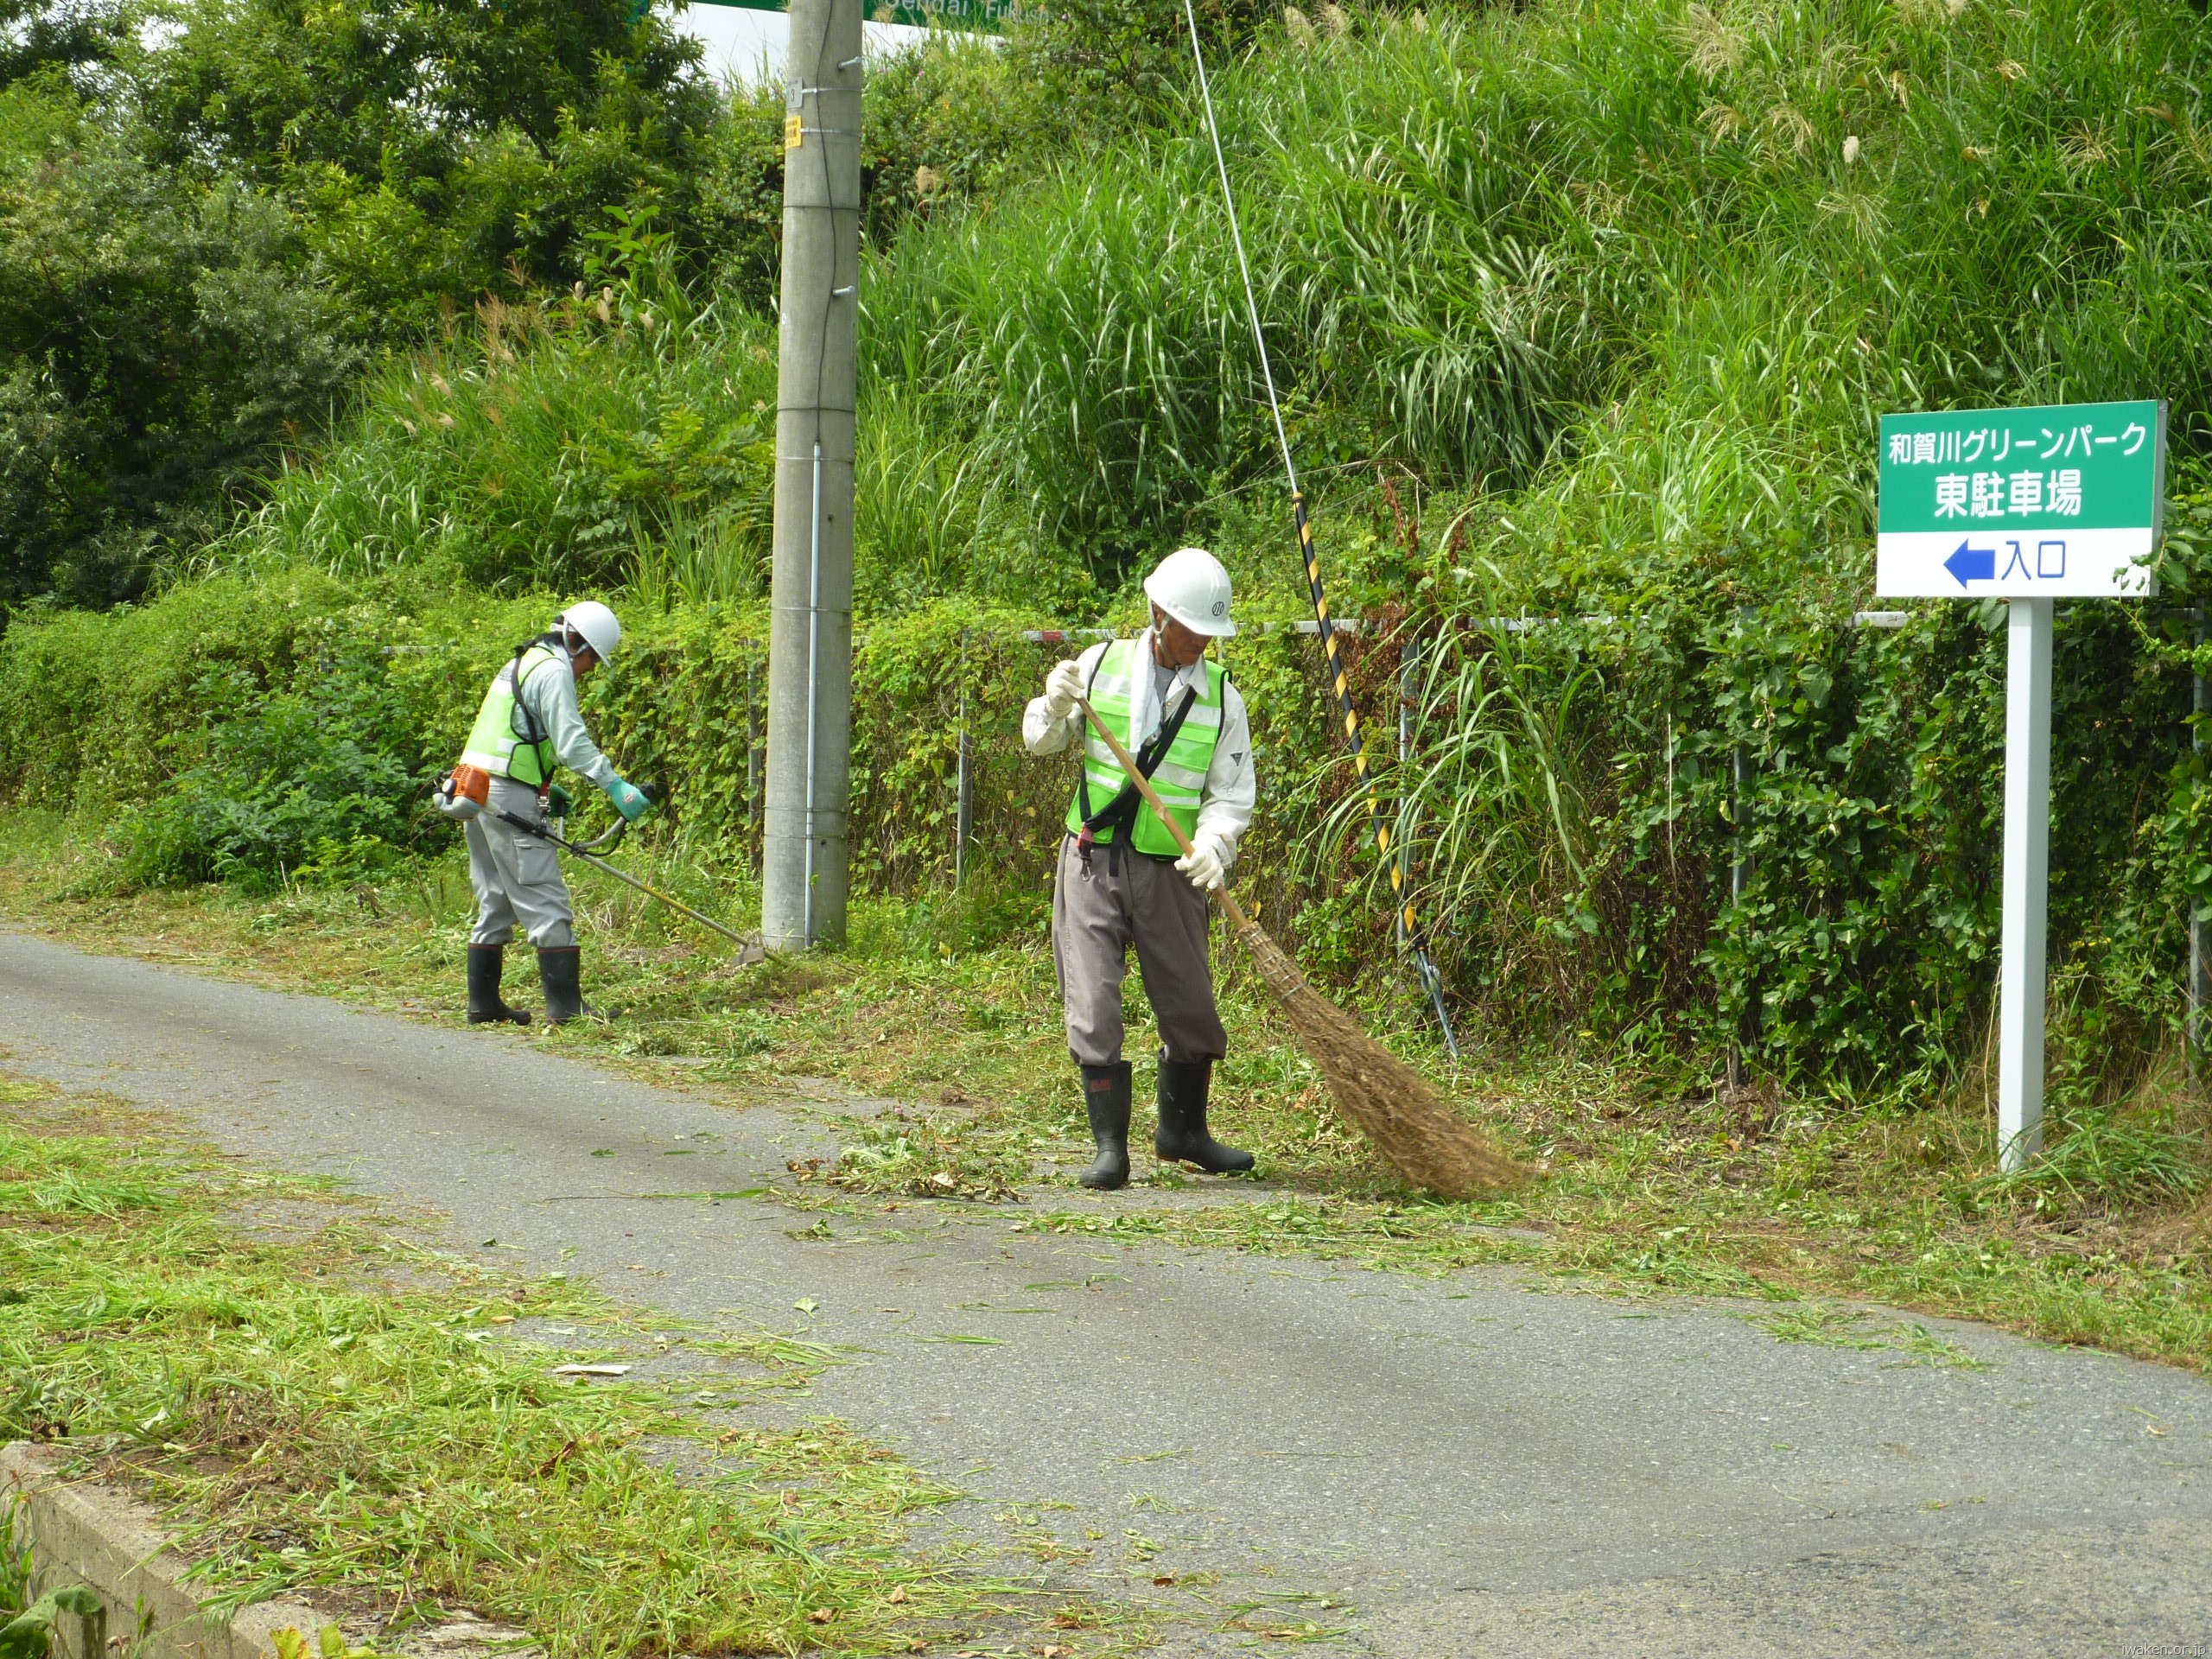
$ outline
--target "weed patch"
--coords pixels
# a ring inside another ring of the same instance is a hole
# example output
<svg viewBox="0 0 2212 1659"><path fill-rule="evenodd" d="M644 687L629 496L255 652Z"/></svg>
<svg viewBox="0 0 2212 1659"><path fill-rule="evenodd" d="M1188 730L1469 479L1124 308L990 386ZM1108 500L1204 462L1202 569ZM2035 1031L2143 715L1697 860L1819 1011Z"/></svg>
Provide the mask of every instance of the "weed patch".
<svg viewBox="0 0 2212 1659"><path fill-rule="evenodd" d="M221 1602L239 1604L306 1586L353 1598L404 1623L442 1607L465 1606L528 1629L552 1654L889 1652L991 1615L988 1586L905 1548L907 1518L956 1495L832 1421L773 1431L706 1411L763 1384L799 1384L830 1357L816 1345L771 1333L709 1338L663 1330L659 1340L714 1364L704 1391L696 1367L677 1385L575 1374L573 1366L643 1348L643 1322L594 1291L559 1280L517 1279L426 1250L313 1183L263 1177L198 1154L171 1133L142 1122L123 1135L93 1108L10 1079L0 1139L0 1435L55 1441L79 1454L81 1469L130 1480L175 1517L198 1576ZM591 1348L549 1347L512 1333L555 1319ZM680 1479L655 1448L696 1446L709 1472ZM281 1211L281 1238L252 1224Z"/></svg>

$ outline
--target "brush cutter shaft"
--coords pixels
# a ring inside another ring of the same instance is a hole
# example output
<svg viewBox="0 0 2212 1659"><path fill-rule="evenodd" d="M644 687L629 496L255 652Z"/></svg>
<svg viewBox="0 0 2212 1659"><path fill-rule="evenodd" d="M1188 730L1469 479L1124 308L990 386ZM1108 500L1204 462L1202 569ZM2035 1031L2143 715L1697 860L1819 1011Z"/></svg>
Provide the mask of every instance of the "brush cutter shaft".
<svg viewBox="0 0 2212 1659"><path fill-rule="evenodd" d="M504 822L548 842L714 931L741 945L750 943L742 935L636 878L580 845L543 826L533 824L518 816L502 811L497 815Z"/></svg>
<svg viewBox="0 0 2212 1659"><path fill-rule="evenodd" d="M1115 756L1187 858L1195 851L1192 842L1125 747L1096 714L1086 699L1078 697L1077 704L1089 721L1110 748ZM1233 927L1242 933L1249 922L1224 885L1210 889L1222 905Z"/></svg>

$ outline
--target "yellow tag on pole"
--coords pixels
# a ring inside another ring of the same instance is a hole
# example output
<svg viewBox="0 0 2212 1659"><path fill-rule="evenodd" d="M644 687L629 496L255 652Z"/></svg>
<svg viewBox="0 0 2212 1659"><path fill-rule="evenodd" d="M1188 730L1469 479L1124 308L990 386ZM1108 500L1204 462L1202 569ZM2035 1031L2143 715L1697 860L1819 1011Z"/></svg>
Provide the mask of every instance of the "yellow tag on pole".
<svg viewBox="0 0 2212 1659"><path fill-rule="evenodd" d="M803 137L802 115L798 113L788 114L785 125L785 149L789 150L802 148Z"/></svg>

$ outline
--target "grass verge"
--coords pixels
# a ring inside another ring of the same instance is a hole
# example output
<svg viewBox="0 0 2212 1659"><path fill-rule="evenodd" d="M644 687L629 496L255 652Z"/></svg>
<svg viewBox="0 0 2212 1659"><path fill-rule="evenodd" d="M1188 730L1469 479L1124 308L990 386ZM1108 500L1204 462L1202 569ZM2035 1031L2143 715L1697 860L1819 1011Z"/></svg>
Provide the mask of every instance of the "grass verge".
<svg viewBox="0 0 2212 1659"><path fill-rule="evenodd" d="M0 1072L0 1438L55 1440L79 1454L86 1471L125 1480L169 1512L212 1597L233 1605L305 1586L399 1630L443 1608L463 1607L527 1630L552 1656L922 1652L1023 1617L985 1580L910 1548L907 1519L957 1495L831 1421L785 1429L748 1425L741 1403L757 1389L802 1383L827 1352L773 1336L696 1341L567 1281L515 1278L433 1252L316 1184L255 1173L204 1154L161 1121ZM562 1376L557 1366L637 1357L682 1355L661 1381Z"/></svg>
<svg viewBox="0 0 2212 1659"><path fill-rule="evenodd" d="M1231 1054L1216 1079L1217 1128L1260 1154L1268 1191L1205 1180L1221 1204L1061 1215L1052 1201L1089 1154L1059 1027L1039 896L978 885L965 897L855 901L852 943L842 952L742 967L602 877L575 871L594 994L625 1010L613 1024L538 1033L534 1040L739 1098L782 1090L793 1076L818 1076L906 1104L859 1126L836 1166L802 1171L796 1203L855 1213L927 1200L1027 1198L1032 1225L1435 1272L1503 1262L1593 1289L1721 1294L1777 1302L1840 1295L1997 1324L2032 1336L2212 1370L2212 1217L2201 1200L2198 1106L2183 1090L2152 1086L2118 1116L2058 1129L2050 1158L2020 1176L1993 1177L1993 1135L1980 1104L1951 1097L1876 1110L1768 1089L1728 1092L1570 1054L1474 1048L1455 1069L1429 1046L1413 1011L1379 1001L1366 1010L1380 1031L1545 1170L1527 1189L1491 1204L1433 1205L1408 1193L1367 1155L1253 978L1232 953L1220 976ZM380 885L251 895L222 888L116 893L108 854L48 822L19 819L0 848L0 916L71 942L449 1020L459 1017L468 887L457 859L423 865ZM1777 1336L1865 1337L1845 1316L1825 1313L1777 1326ZM740 916L745 899L664 868L691 896ZM1131 976L1129 1052L1151 1052L1151 1022ZM1166 1166L1144 1177L1157 1185L1192 1185L1198 1179Z"/></svg>

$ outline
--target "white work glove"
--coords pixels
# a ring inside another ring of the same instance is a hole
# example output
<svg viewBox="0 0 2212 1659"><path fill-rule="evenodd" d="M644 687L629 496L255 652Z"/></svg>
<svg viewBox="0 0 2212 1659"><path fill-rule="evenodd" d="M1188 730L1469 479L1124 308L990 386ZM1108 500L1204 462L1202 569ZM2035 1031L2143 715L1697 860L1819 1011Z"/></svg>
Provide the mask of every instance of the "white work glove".
<svg viewBox="0 0 2212 1659"><path fill-rule="evenodd" d="M1050 672L1046 682L1045 696L1047 714L1056 720L1065 720L1075 713L1077 702L1084 690L1084 677L1077 661L1071 659L1059 662Z"/></svg>
<svg viewBox="0 0 2212 1659"><path fill-rule="evenodd" d="M1204 893L1221 887L1226 873L1226 863L1219 842L1211 836L1194 838L1192 852L1176 861L1174 868L1187 875L1193 886Z"/></svg>

